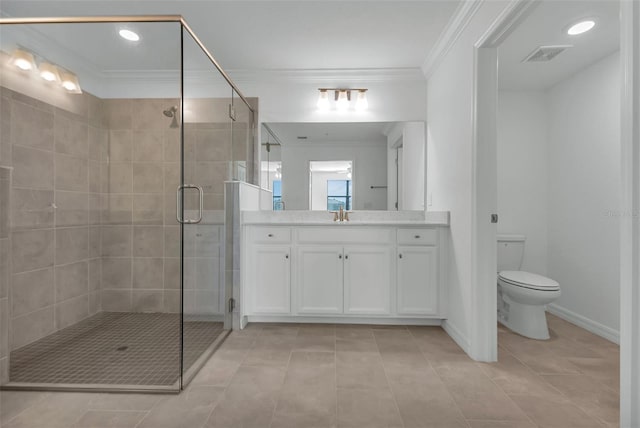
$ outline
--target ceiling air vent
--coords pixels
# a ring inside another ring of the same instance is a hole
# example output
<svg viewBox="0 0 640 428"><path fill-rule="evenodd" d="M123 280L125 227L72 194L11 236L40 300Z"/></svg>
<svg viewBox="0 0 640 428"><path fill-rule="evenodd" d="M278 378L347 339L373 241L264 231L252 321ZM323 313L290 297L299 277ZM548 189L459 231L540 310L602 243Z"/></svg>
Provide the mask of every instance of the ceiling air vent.
<svg viewBox="0 0 640 428"><path fill-rule="evenodd" d="M571 45L555 45L553 46L541 46L537 48L526 57L522 62L545 62L551 60L564 51L569 48L574 47Z"/></svg>

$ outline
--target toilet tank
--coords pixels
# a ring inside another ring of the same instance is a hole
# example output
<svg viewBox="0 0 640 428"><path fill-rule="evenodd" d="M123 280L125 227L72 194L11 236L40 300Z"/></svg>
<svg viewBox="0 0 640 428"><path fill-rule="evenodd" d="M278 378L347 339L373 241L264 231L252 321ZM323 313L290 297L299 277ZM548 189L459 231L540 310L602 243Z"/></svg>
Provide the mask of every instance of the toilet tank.
<svg viewBox="0 0 640 428"><path fill-rule="evenodd" d="M522 264L524 252L524 248L526 237L523 235L497 235L497 264L498 272L506 270L520 270Z"/></svg>

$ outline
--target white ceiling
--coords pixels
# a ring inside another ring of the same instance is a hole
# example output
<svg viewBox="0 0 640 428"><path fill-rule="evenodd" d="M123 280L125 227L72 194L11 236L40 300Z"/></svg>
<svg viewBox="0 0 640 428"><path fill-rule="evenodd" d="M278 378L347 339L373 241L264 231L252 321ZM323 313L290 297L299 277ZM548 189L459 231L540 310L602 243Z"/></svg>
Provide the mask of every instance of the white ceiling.
<svg viewBox="0 0 640 428"><path fill-rule="evenodd" d="M352 122L350 123L269 123L269 126L283 144L338 143L357 143L361 142L373 144L378 143L386 143L386 139L385 130L389 128L391 124L387 122L376 122L364 123ZM298 139L299 135L308 137L303 140ZM266 142L266 133L263 132L263 142Z"/></svg>
<svg viewBox="0 0 640 428"><path fill-rule="evenodd" d="M542 1L499 48L499 84L501 90L538 90L547 89L567 78L589 65L619 49L619 9L617 1ZM549 62L522 63L523 59L540 45L574 45ZM593 30L578 36L567 36L566 29L574 23L586 17L595 18L596 26Z"/></svg>
<svg viewBox="0 0 640 428"><path fill-rule="evenodd" d="M196 1L192 0L170 1L100 1L96 0L60 1L3 0L0 4L0 11L12 17L89 15L182 14L196 33L213 53L223 68L255 70L266 69L325 69L412 68L421 66L459 4L460 0L418 1L314 1L309 0L287 1ZM69 33L68 27L38 26L38 30L91 62L101 71L129 69L162 69L175 61L178 33L172 29L136 24L141 30L142 41L136 46L127 45L115 35L114 24L101 28L79 29Z"/></svg>

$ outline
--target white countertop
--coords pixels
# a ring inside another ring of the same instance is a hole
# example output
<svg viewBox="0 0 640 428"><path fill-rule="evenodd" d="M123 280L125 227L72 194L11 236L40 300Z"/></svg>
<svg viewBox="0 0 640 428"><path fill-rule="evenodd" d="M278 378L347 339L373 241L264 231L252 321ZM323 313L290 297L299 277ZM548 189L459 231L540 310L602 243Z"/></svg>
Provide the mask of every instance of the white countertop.
<svg viewBox="0 0 640 428"><path fill-rule="evenodd" d="M269 225L294 226L298 225L313 226L370 226L374 225L383 226L449 226L449 212L439 212L407 211L354 211L349 213L350 221L339 222L333 222L333 214L323 211L304 211L291 210L287 211L242 211L242 223L248 225Z"/></svg>

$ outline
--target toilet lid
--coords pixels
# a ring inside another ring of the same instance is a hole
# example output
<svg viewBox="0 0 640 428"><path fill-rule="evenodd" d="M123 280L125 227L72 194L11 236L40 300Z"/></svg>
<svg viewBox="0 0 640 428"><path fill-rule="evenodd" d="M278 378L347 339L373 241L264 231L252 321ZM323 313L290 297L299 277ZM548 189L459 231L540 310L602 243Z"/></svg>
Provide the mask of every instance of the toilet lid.
<svg viewBox="0 0 640 428"><path fill-rule="evenodd" d="M508 283L518 286L541 290L559 290L559 283L549 278L539 275L523 271L503 271L499 273L499 278Z"/></svg>

